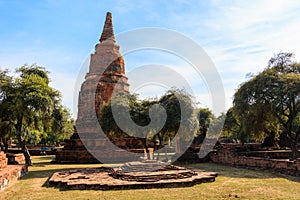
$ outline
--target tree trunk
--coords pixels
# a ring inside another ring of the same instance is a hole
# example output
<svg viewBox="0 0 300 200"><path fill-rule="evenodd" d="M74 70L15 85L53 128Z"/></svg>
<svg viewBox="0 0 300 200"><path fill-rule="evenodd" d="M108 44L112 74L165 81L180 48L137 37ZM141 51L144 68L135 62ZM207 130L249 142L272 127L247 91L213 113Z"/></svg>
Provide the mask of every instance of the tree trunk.
<svg viewBox="0 0 300 200"><path fill-rule="evenodd" d="M292 153L291 160L296 160L298 157L298 137L294 137L296 138L290 141L290 142Z"/></svg>
<svg viewBox="0 0 300 200"><path fill-rule="evenodd" d="M25 143L22 138L21 134L22 133L18 131L17 136L19 143L20 146L24 155L25 159L27 165L32 166L31 157L27 147L26 147Z"/></svg>
<svg viewBox="0 0 300 200"><path fill-rule="evenodd" d="M158 149L157 160L159 160L160 156L160 151L158 151L162 148L163 138L165 136L159 134L164 134L162 133L158 133L158 136L157 134L159 141L159 145Z"/></svg>
<svg viewBox="0 0 300 200"><path fill-rule="evenodd" d="M297 133L296 131L295 137L290 136L293 134L291 133L289 133L287 134L290 142L291 150L292 148L292 153L291 160L295 160L299 157L298 148L298 144L300 132L300 128Z"/></svg>
<svg viewBox="0 0 300 200"><path fill-rule="evenodd" d="M4 148L2 144L3 139L1 137L0 140L0 151L4 151Z"/></svg>
<svg viewBox="0 0 300 200"><path fill-rule="evenodd" d="M10 139L5 138L4 141L4 152L7 153L8 153L8 140Z"/></svg>
<svg viewBox="0 0 300 200"><path fill-rule="evenodd" d="M21 116L17 121L17 123L15 129L16 127L17 137L18 141L24 155L25 159L27 165L32 166L31 157L29 152L27 148L23 139L22 138L22 130L23 116Z"/></svg>
<svg viewBox="0 0 300 200"><path fill-rule="evenodd" d="M146 138L142 138L142 140L144 147L146 151L147 160L150 160L149 150L147 144L147 139Z"/></svg>
<svg viewBox="0 0 300 200"><path fill-rule="evenodd" d="M296 160L298 157L298 143L294 141L293 141L291 145L292 151L292 160Z"/></svg>

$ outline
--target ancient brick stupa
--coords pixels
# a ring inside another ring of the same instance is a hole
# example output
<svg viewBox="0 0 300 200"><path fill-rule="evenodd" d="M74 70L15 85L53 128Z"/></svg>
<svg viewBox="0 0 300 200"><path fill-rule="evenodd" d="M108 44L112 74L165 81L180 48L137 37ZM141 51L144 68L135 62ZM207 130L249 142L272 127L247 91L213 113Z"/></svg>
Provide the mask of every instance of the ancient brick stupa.
<svg viewBox="0 0 300 200"><path fill-rule="evenodd" d="M127 93L129 90L129 85L127 82L127 78L125 75L124 60L119 51L120 46L116 44L112 21L112 15L108 11L103 30L99 42L95 47L95 51L90 58L89 71L85 77L85 81L82 83L78 101L78 114L77 116L75 132L69 140L65 140L64 150L57 152L55 162L62 163L98 163L99 161L95 157L95 155L106 155L106 152L112 151L104 148L107 146L107 140L103 139L103 136L99 135L99 126L96 114L100 109L103 102L107 102L111 99L113 92L123 92ZM122 151L118 151L113 154L107 153L108 156L114 156L114 159L122 159L124 156Z"/></svg>

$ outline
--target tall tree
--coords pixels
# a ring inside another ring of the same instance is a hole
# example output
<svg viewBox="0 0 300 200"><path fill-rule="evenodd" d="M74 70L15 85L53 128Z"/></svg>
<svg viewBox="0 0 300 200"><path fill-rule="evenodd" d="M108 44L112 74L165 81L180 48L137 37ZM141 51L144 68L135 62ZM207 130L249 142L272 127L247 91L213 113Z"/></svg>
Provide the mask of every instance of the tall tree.
<svg viewBox="0 0 300 200"><path fill-rule="evenodd" d="M226 113L226 116L222 132L222 136L228 137L241 140L242 142L246 142L244 141L242 141L241 132L241 126L240 122L237 117L233 111L233 107L232 107L228 109Z"/></svg>
<svg viewBox="0 0 300 200"><path fill-rule="evenodd" d="M270 109L265 105L261 105L255 104L249 107L242 109L237 109L237 106L230 108L227 112L222 134L239 140L243 144L249 141L250 138L258 140L262 140L264 138L268 137L273 138L275 143L275 138L278 137L279 131L279 127L278 123L275 119L270 112Z"/></svg>
<svg viewBox="0 0 300 200"><path fill-rule="evenodd" d="M34 65L28 66L27 65L20 67L17 71L19 77L13 78L9 87L5 88L5 96L4 94L1 107L5 109L5 113L10 113L9 120L14 126L19 144L25 156L26 164L31 165L32 164L29 152L26 146L25 136L26 131L28 131L31 125L35 125L35 129L38 124L37 122L36 124L38 116L42 116L46 118L47 115L50 116L56 104L60 99L60 95L58 91L50 87L49 84L50 80L48 76L48 72L44 68L40 66Z"/></svg>
<svg viewBox="0 0 300 200"><path fill-rule="evenodd" d="M288 135L292 150L292 159L296 159L298 156L298 147L297 149L300 133L300 64L295 61L293 53L279 53L270 59L268 66L265 70L252 78L240 86L234 97L234 110L242 121L242 125L246 132L253 130L253 127L260 130L260 132L274 132L279 131L277 124L280 124L280 129Z"/></svg>
<svg viewBox="0 0 300 200"><path fill-rule="evenodd" d="M151 130L145 126L150 124L151 120L149 114L150 108L158 101L152 101L148 99L143 100L139 100L137 94L129 94L120 92L115 96L113 100L103 105L101 111L98 115L99 122L104 133L112 140L118 139L131 136L137 138L141 140L146 151L148 158L150 158L148 146L148 142Z"/></svg>
<svg viewBox="0 0 300 200"><path fill-rule="evenodd" d="M160 99L159 103L165 108L167 115L166 123L165 124L161 131L156 134L160 142L160 145L162 145L166 137L167 136L173 139L176 133L180 132L181 136L180 141L183 145L185 141L189 141L195 137L196 133L199 128L199 125L196 114L196 110L194 107L191 96L183 90L175 89L168 90Z"/></svg>
<svg viewBox="0 0 300 200"><path fill-rule="evenodd" d="M168 137L173 139L180 127L181 135L181 140L190 139L194 138L194 134L198 128L198 124L191 98L185 91L175 89L167 91L159 100L153 99L138 100L137 95L123 94L118 94L113 101L103 105L101 112L98 115L99 121L104 133L108 134L111 139L123 137L127 133L141 139L142 140L148 156L149 156L148 152L147 139L157 137L159 140L161 148L167 136ZM119 125L123 126L125 120L126 121L125 126L121 129ZM123 123L117 125L116 121L123 122ZM161 124L165 118L166 120L165 124ZM115 112L113 116L112 106ZM131 116L127 115L128 111ZM127 103L129 99L129 106ZM130 118L132 121L126 119ZM156 133L153 135L150 133ZM165 112L163 110L164 107Z"/></svg>
<svg viewBox="0 0 300 200"><path fill-rule="evenodd" d="M214 116L211 110L207 108L198 108L196 112L197 112L197 118L199 122L199 129L198 133L199 135L195 138L195 142L198 144L202 143L206 137L207 131L211 122L214 117Z"/></svg>
<svg viewBox="0 0 300 200"><path fill-rule="evenodd" d="M1 150L7 152L8 148L8 141L12 134L14 128L14 124L11 120L13 113L13 111L10 106L9 102L6 101L8 95L11 91L12 85L12 77L8 75L8 70L0 70L0 138L1 138L0 142Z"/></svg>
<svg viewBox="0 0 300 200"><path fill-rule="evenodd" d="M40 116L40 122L41 122L43 126L43 130L46 136L46 137L41 138L41 142L44 144L48 143L52 144L56 143L61 142L65 139L70 138L74 130L73 125L74 122L70 114L70 111L65 107L64 107L59 101L54 104L53 112L41 115Z"/></svg>

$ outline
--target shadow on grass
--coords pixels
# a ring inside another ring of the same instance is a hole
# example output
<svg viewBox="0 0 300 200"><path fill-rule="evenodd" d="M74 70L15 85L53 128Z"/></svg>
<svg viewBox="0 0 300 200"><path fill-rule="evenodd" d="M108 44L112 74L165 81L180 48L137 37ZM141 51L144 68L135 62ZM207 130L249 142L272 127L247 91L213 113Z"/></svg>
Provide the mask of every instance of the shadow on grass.
<svg viewBox="0 0 300 200"><path fill-rule="evenodd" d="M199 163L201 164L197 164L183 165L186 167L190 167L195 168L202 169L206 171L212 171L218 173L219 176L222 176L236 178L249 178L249 179L253 178L257 179L258 178L264 179L275 178L285 178L291 181L298 182L300 182L300 177L291 176L282 174L280 174L277 172L273 172L269 170L257 169L248 169L241 167L235 167L231 166L212 163Z"/></svg>
<svg viewBox="0 0 300 200"><path fill-rule="evenodd" d="M39 161L40 160L47 160L47 161L51 160L56 157L53 155L45 155L43 156L39 156L37 157ZM48 163L49 163L50 162L48 162Z"/></svg>
<svg viewBox="0 0 300 200"><path fill-rule="evenodd" d="M42 170L30 171L29 169L29 173L24 177L21 179L26 179L41 178L45 178L53 175L53 173L61 171L63 171L68 170L73 168L60 168L58 169L50 169Z"/></svg>
<svg viewBox="0 0 300 200"><path fill-rule="evenodd" d="M49 187L49 181L52 176L55 172L67 171L68 170L75 169L90 168L94 168L102 166L101 164L77 164L79 165L73 164L52 164L51 161L55 156L48 155L44 156L32 156L33 166L29 167L29 173L21 179L33 179L37 178L40 179L47 178L47 179L42 186L43 187Z"/></svg>
<svg viewBox="0 0 300 200"><path fill-rule="evenodd" d="M49 187L49 181L53 174L57 172L65 171L73 169L85 168L84 167L70 167L66 166L66 168L48 169L43 170L39 170L29 171L29 173L21 179L27 180L26 179L44 178L48 178L47 179L42 186L43 187ZM91 166L89 167L87 166L86 168L91 168ZM49 162L46 164L51 165ZM39 165L38 163L37 165Z"/></svg>

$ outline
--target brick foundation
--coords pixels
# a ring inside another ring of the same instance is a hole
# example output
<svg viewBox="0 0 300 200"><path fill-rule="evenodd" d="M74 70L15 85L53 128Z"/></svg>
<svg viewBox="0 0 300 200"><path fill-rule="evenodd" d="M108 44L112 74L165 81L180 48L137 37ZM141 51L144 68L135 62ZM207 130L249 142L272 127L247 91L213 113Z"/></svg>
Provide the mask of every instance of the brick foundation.
<svg viewBox="0 0 300 200"><path fill-rule="evenodd" d="M0 151L0 169L2 169L6 168L8 161L5 154L3 153L5 152Z"/></svg>
<svg viewBox="0 0 300 200"><path fill-rule="evenodd" d="M7 153L6 156L8 160L8 164L10 165L21 164L25 164L25 157L23 153L14 154L10 153Z"/></svg>
<svg viewBox="0 0 300 200"><path fill-rule="evenodd" d="M131 152L141 153L136 155L132 154L128 155L128 151L123 149L113 150L106 148L108 140L102 139L85 139L85 146L82 142L79 138L74 138L69 140L66 140L66 144L62 150L57 151L55 160L51 161L54 163L101 163L101 161L107 163L126 162L139 159L139 156L144 153L144 149L133 149ZM89 151L84 147L86 146L88 147ZM101 158L100 162L97 158ZM96 159L94 156L92 155L96 155Z"/></svg>
<svg viewBox="0 0 300 200"><path fill-rule="evenodd" d="M225 147L210 153L210 159L215 163L230 165L235 166L240 166L244 167L257 168L271 170L282 173L295 176L300 176L300 159L294 160L296 161L291 161L288 159L276 159L260 157L249 157L241 155L238 154L240 153L235 152L233 148Z"/></svg>
<svg viewBox="0 0 300 200"><path fill-rule="evenodd" d="M11 185L26 174L27 174L28 170L27 165L7 165L8 160L5 155L4 152L0 152L0 191L1 191Z"/></svg>

